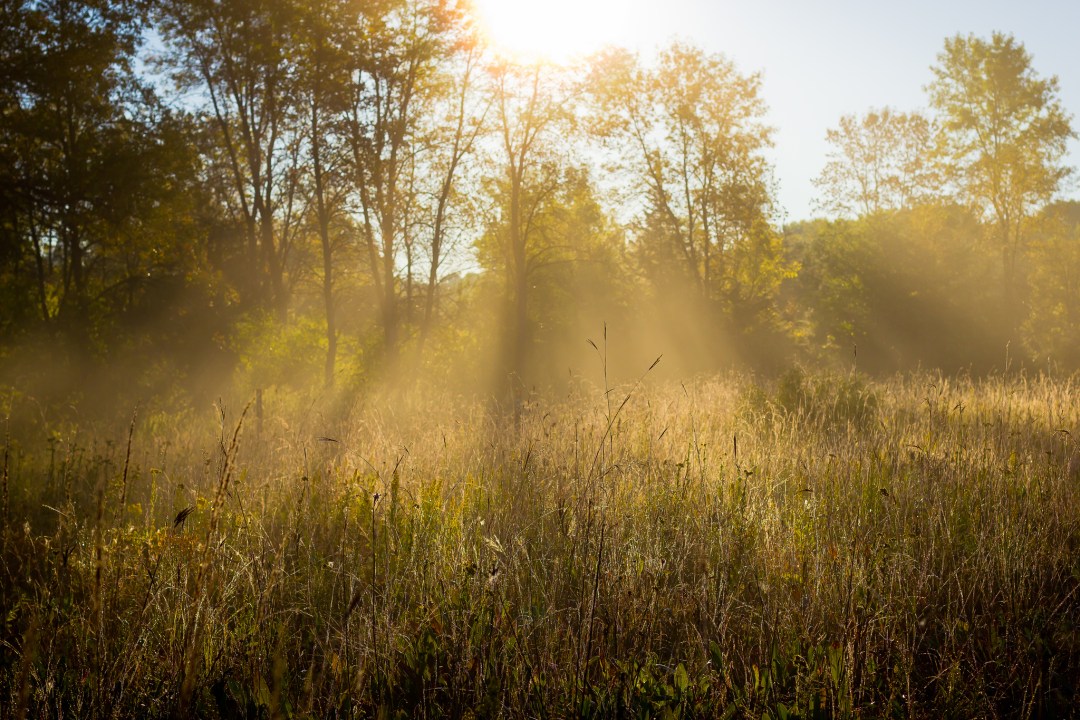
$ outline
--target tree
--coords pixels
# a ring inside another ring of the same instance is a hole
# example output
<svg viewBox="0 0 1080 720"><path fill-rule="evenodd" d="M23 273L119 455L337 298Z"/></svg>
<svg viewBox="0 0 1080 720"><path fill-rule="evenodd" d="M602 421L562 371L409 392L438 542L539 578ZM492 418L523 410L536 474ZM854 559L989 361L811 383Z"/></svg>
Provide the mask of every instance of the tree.
<svg viewBox="0 0 1080 720"><path fill-rule="evenodd" d="M365 4L351 39L349 102L344 126L352 161L352 187L360 210L363 240L379 302L386 358L392 361L398 355L401 323L398 292L398 263L414 221L415 199L408 182L409 168L414 165L418 131L428 99L444 87L439 69L457 49L453 32L460 22L460 7L448 0L381 0Z"/></svg>
<svg viewBox="0 0 1080 720"><path fill-rule="evenodd" d="M1025 346L1037 361L1048 358L1073 370L1080 364L1080 201L1052 203L1036 218L1032 230L1032 245L1029 260L1028 280L1029 290L1029 313L1023 325Z"/></svg>
<svg viewBox="0 0 1080 720"><path fill-rule="evenodd" d="M868 216L886 210L909 209L920 202L934 197L940 189L941 182L932 157L932 147L938 130L931 121L919 113L904 113L885 108L870 111L860 119L852 115L842 116L838 128L828 130L826 139L832 147L828 155L828 162L814 183L822 194L817 206L829 214L850 217Z"/></svg>
<svg viewBox="0 0 1080 720"><path fill-rule="evenodd" d="M151 261L148 246L151 218L164 214L174 191L180 190L191 159L186 154L187 135L181 119L162 108L151 90L140 82L131 68L142 27L132 4L86 0L52 0L38 3L22 3L10 13L11 31L3 40L9 51L3 71L8 80L0 129L0 153L5 160L2 178L4 256L15 264L15 277L33 278L35 303L40 321L48 326L58 322L85 344L91 335L97 309L130 306ZM175 255L158 251L157 262Z"/></svg>
<svg viewBox="0 0 1080 720"><path fill-rule="evenodd" d="M589 83L596 102L595 124L600 132L615 141L626 174L636 192L631 201L644 209L644 232L640 239L651 258L664 264L674 259L681 265L678 273L702 298L718 306L727 316L752 323L767 306L781 279L791 271L780 255L782 246L768 219L772 208L768 167L761 152L770 144L771 130L760 121L766 109L759 96L760 77L740 75L733 64L722 56L708 55L696 48L676 43L662 52L655 68L642 67L627 51L610 51L596 60Z"/></svg>
<svg viewBox="0 0 1080 720"><path fill-rule="evenodd" d="M351 2L344 0L322 0L301 9L298 22L294 32L297 100L304 117L304 143L308 164L304 173L322 259L321 291L325 318L326 352L324 367L324 383L330 388L334 381L339 331L334 288L335 243L331 232L334 221L344 214L348 171L345 135L340 118L348 106L348 33L343 29L358 21Z"/></svg>
<svg viewBox="0 0 1080 720"><path fill-rule="evenodd" d="M812 341L814 351L849 364L857 347L858 368L887 373L919 364L954 371L964 367L991 368L1007 340L999 324L1000 302L991 279L995 263L980 250L980 221L965 205L921 203L909 209L884 211L854 220L816 221L788 228L788 241L801 264L800 276L785 289L796 294L788 299L799 316L801 339Z"/></svg>
<svg viewBox="0 0 1080 720"><path fill-rule="evenodd" d="M125 113L133 81L129 66L135 50L138 25L128 6L117 4L56 0L52 2L22 4L13 19L23 35L12 39L15 53L8 67L15 92L4 116L5 153L10 163L6 175L9 206L9 242L20 248L15 255L32 259L41 320L48 324L57 318L86 342L89 338L96 257L112 228L126 219L125 204L135 198L115 194L125 178L113 172L130 161L144 130Z"/></svg>
<svg viewBox="0 0 1080 720"><path fill-rule="evenodd" d="M569 98L564 77L554 68L538 63L528 67L512 66L504 62L492 67L492 88L501 177L497 177L492 188L496 201L496 212L493 224L498 246L504 255L505 283L508 313L505 329L507 337L505 367L511 382L511 395L518 400L527 355L533 339L529 307L531 280L545 254L551 251L550 236L545 235L541 219L560 187L564 162L560 153L558 131L569 119L568 106Z"/></svg>
<svg viewBox="0 0 1080 720"><path fill-rule="evenodd" d="M419 203L426 209L426 225L429 232L428 272L419 340L421 350L431 331L439 299L440 271L451 248L455 210L461 203L459 187L467 161L473 155L485 126L485 121L491 105L490 99L478 102L475 79L483 51L468 38L463 38L462 52L449 71L445 92L429 113L428 124L423 139L425 158L422 164L428 181L421 190Z"/></svg>
<svg viewBox="0 0 1080 720"><path fill-rule="evenodd" d="M216 282L206 254L205 196L200 188L192 119L184 112L168 109L133 65L144 28L137 3L90 0L7 3L2 10L0 117L0 337L8 370L16 366L25 390L69 399L101 391L108 383L86 383L87 374L121 381L107 391L113 401L119 393L144 393L148 383L172 390L223 357L220 303L212 295ZM135 375L125 360L134 358L141 370Z"/></svg>
<svg viewBox="0 0 1080 720"><path fill-rule="evenodd" d="M1000 254L1006 298L1014 299L1020 288L1019 263L1027 242L1026 226L1030 216L1054 197L1071 170L1062 164L1068 139L1075 137L1070 118L1059 102L1057 77L1040 78L1031 65L1031 55L1010 35L995 32L989 41L972 36L956 36L946 40L945 47L933 69L934 79L927 89L944 134L944 153L960 196L992 222Z"/></svg>
<svg viewBox="0 0 1080 720"><path fill-rule="evenodd" d="M554 360L570 357L582 349L581 337L623 314L627 284L623 260L623 235L603 207L588 168L553 161L550 155L544 165L525 175L519 198L522 217L528 217L516 238L520 244L515 248L509 223L511 195L509 179L504 177L491 182L495 205L490 221L475 246L481 266L504 281L501 290L507 312L503 323L504 369L509 373L511 395L519 392L529 383L555 381L562 377L566 366Z"/></svg>
<svg viewBox="0 0 1080 720"><path fill-rule="evenodd" d="M246 267L253 277L252 295L256 305L270 308L281 321L286 317L289 297L287 274L290 235L283 227L295 226L296 214L302 211L295 204L298 176L293 77L290 28L296 19L293 6L285 0L158 0L159 27L172 52L169 59L179 83L206 101L213 143L207 159L220 168L217 191L224 205L240 221L246 242Z"/></svg>

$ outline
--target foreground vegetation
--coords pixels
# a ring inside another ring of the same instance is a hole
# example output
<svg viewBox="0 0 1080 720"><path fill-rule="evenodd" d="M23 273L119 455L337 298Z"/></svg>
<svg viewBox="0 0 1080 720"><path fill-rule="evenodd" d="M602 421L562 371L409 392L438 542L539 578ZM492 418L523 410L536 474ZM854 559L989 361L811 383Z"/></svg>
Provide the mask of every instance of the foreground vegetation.
<svg viewBox="0 0 1080 720"><path fill-rule="evenodd" d="M219 407L217 415L157 416L145 410L126 429L91 428L30 417L26 399L11 399L4 457L3 560L0 570L0 703L12 717L543 717L582 716L927 717L1062 716L1077 706L1080 671L1080 404L1076 381L1018 376L985 380L913 376L872 384L853 376L806 376L794 371L771 383L734 376L666 387L646 381L605 391L582 384L558 402L538 401L520 408L517 426L483 404L418 391L342 409L267 397L261 419L254 408Z"/></svg>

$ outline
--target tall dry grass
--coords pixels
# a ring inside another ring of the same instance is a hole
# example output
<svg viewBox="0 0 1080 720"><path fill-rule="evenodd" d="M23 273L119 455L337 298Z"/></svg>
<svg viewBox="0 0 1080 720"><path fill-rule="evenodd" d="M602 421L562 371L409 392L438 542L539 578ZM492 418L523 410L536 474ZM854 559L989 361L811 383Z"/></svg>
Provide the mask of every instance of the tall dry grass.
<svg viewBox="0 0 1080 720"><path fill-rule="evenodd" d="M527 402L515 423L467 398L401 393L340 410L271 397L259 432L239 406L181 418L145 413L110 436L74 426L11 435L4 452L8 500L0 575L0 703L10 717L480 717L653 716L856 717L1050 717L1074 712L1080 675L1080 399L1075 381L1017 376L982 380L915 375L884 382L793 372L770 384L738 376L674 385L578 386L564 398Z"/></svg>

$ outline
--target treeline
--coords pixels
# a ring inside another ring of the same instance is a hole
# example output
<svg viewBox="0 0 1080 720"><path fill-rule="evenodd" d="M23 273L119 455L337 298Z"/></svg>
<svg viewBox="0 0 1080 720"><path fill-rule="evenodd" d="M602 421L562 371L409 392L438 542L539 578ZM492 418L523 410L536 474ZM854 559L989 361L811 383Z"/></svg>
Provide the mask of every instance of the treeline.
<svg viewBox="0 0 1080 720"><path fill-rule="evenodd" d="M927 95L933 115L882 110L843 119L829 138L835 150L819 181L823 212L839 219L779 226L774 177L763 153L772 143L758 75L744 74L727 58L676 42L648 62L615 48L574 67L517 64L484 48L464 4L453 0L46 0L0 4L0 369L6 382L33 395L92 399L94 386L138 395L213 392L232 379L255 387L313 382L344 386L394 375L463 383L513 395L561 379L607 320L624 351L603 358L637 372L661 351L676 370L702 370L737 361L777 368L793 361L859 364L860 369L886 371L918 364L952 369L1000 367L1006 355L1072 369L1080 360L1080 207L1054 201L1069 173L1063 162L1072 120L1058 102L1056 79L1038 76L1022 46L1009 36L947 39Z"/></svg>

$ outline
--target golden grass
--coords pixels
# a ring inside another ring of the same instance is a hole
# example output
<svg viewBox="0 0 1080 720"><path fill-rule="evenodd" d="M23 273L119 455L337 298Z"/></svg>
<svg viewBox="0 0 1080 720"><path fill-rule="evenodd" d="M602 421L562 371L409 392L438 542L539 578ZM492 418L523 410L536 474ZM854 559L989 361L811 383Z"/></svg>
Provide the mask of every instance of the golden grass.
<svg viewBox="0 0 1080 720"><path fill-rule="evenodd" d="M1018 377L978 380L917 375L880 382L793 373L773 384L736 376L669 386L578 387L563 399L530 401L515 426L469 398L397 393L342 413L271 399L260 435L230 407L211 419L140 414L131 448L67 426L48 442L13 428L0 597L6 610L0 650L0 701L14 716L153 717L579 716L936 717L1067 715L1080 699L1080 452L1080 401L1074 381Z"/></svg>

